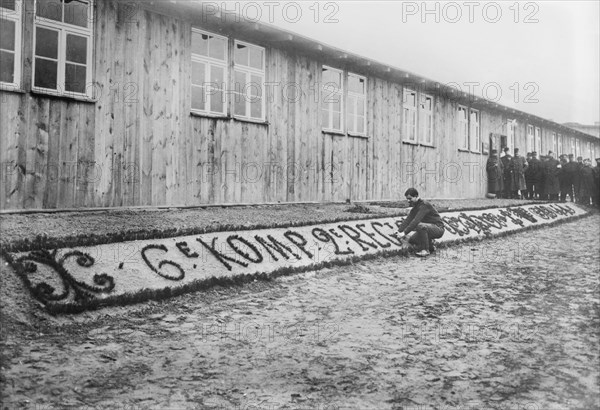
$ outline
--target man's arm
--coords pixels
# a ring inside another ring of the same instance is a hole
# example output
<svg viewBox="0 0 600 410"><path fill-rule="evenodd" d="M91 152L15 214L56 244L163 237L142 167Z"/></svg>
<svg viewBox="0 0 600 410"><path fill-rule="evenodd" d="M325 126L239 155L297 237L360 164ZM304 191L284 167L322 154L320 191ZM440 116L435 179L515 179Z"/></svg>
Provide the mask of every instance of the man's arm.
<svg viewBox="0 0 600 410"><path fill-rule="evenodd" d="M409 214L400 225L398 228L399 232L404 233L404 232L406 228L411 222L414 218L416 214L417 213L415 208L412 208Z"/></svg>

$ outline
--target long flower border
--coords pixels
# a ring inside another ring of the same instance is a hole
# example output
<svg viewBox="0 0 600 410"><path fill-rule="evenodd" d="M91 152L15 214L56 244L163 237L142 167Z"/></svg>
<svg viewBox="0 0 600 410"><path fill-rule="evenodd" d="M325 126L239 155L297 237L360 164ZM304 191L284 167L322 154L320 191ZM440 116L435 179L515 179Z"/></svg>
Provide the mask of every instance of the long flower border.
<svg viewBox="0 0 600 410"><path fill-rule="evenodd" d="M114 282L111 276L103 274L94 276L94 281L97 286L90 286L73 278L62 266L67 257L76 256L79 266L90 267L94 262L92 257L79 251L71 252L56 260L56 252L52 253L45 250L37 250L31 253L40 258L23 257L15 259L10 252L17 248L22 252L20 247L10 247L11 251L6 248L1 248L1 254L15 270L17 274L34 295L47 297L53 290L41 286L34 287L28 277L28 273L32 272L32 264L26 262L31 260L51 266L59 273L67 290L75 292L75 302L57 303L52 297L43 305L51 314L68 313L77 313L106 306L117 305L123 306L148 300L160 300L187 293L211 288L215 286L234 286L258 280L268 281L281 276L286 276L306 271L349 265L359 261L382 257L399 256L409 256L409 249L381 250L374 254L368 254L329 261L315 263L303 266L279 268L269 272L258 272L250 274L240 274L235 276L213 277L197 280L175 288L143 289L139 291L106 297L101 299L93 297L93 293L106 293L114 287ZM555 226L592 215L591 211L581 215L577 215L539 225L531 225L516 231L507 231L490 234L484 231L482 236L460 238L438 244L440 249L459 244L481 241L488 238L500 238L515 233ZM190 235L237 230L264 229L256 226L233 227L225 224L221 229L195 231ZM146 239L162 239L180 235L169 235L173 230L164 231L152 230L156 235ZM286 224L283 228L312 225L322 223L331 223L332 221L313 222L308 223ZM365 218L338 219L332 222L355 221ZM386 215L369 219L389 218L394 216ZM479 208L475 210L491 209L493 207ZM278 224L266 228L276 228ZM506 209L518 208L517 205ZM463 213L469 209L460 209ZM176 277L167 279L178 280ZM28 246L34 243L28 241Z"/></svg>

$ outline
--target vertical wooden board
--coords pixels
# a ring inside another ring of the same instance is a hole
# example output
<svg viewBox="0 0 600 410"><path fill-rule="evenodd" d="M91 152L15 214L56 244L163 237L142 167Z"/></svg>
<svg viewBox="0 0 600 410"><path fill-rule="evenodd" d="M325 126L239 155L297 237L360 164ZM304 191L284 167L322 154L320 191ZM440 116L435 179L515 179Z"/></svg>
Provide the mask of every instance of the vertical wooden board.
<svg viewBox="0 0 600 410"><path fill-rule="evenodd" d="M296 190L295 193L295 201L303 201L307 200L307 176L306 169L308 153L307 152L307 137L304 133L304 128L306 119L303 113L305 102L305 94L303 91L298 102L294 104L294 132L295 154L294 159L295 177L294 182ZM294 81L302 89L302 83L303 71L302 67L303 61L303 57L297 56L294 61Z"/></svg>
<svg viewBox="0 0 600 410"><path fill-rule="evenodd" d="M41 107L43 98L30 98L28 109L29 110L27 128L27 137L25 150L26 154L26 167L23 203L22 204L23 209L29 209L36 208L36 195L35 191L36 185L37 146L39 135L38 125L43 107Z"/></svg>
<svg viewBox="0 0 600 410"><path fill-rule="evenodd" d="M26 95L21 101L19 109L19 121L18 126L19 130L18 134L17 153L17 167L18 171L14 194L14 208L19 209L24 209L27 196L27 190L26 183L28 170L27 165L28 149L30 116L31 114L30 109L33 99L30 95Z"/></svg>
<svg viewBox="0 0 600 410"><path fill-rule="evenodd" d="M346 159L347 145L347 138L331 134L333 151L333 161L339 166L339 177L333 188L333 201L345 201L347 197L348 166L348 162Z"/></svg>
<svg viewBox="0 0 600 410"><path fill-rule="evenodd" d="M93 120L94 106L89 104L81 104L79 112L79 122L80 130L78 135L77 154L77 164L75 200L76 207L88 207L93 205L88 202L88 190L93 187L94 171L94 147Z"/></svg>
<svg viewBox="0 0 600 410"><path fill-rule="evenodd" d="M0 145L0 155L2 159L2 192L0 209L17 209L21 208L21 204L17 201L19 186L19 181L22 177L24 169L20 167L19 155L22 130L22 124L26 122L26 113L22 109L26 95L11 94L0 91L0 98L4 99L0 105L0 122L6 131L0 133L1 144Z"/></svg>
<svg viewBox="0 0 600 410"><path fill-rule="evenodd" d="M320 130L318 126L318 106L311 97L309 91L314 84L316 72L320 66L314 60L306 58L305 79L305 102L307 119L306 126L306 135L309 141L308 145L309 159L308 157L309 167L309 177L310 201L320 201L321 197L319 187L319 177L318 162L319 152L318 143L320 139Z"/></svg>
<svg viewBox="0 0 600 410"><path fill-rule="evenodd" d="M76 207L75 196L77 173L77 160L79 125L79 103L68 101L66 104L65 111L61 123L61 133L59 145L59 189L58 208Z"/></svg>
<svg viewBox="0 0 600 410"><path fill-rule="evenodd" d="M140 160L140 204L148 206L153 204L153 177L152 173L153 155L153 145L155 144L154 127L154 117L155 113L154 98L155 93L154 88L155 67L154 64L155 56L158 52L153 43L155 32L154 28L155 24L151 13L144 11L144 17L145 25L143 41L143 63L142 80L140 81L142 110L143 114L140 123L139 141L140 151L139 162Z"/></svg>
<svg viewBox="0 0 600 410"><path fill-rule="evenodd" d="M96 111L94 125L94 151L96 167L100 174L94 183L94 191L95 203L100 206L107 206L105 194L108 186L108 180L110 179L108 175L110 167L106 160L106 154L105 135L107 131L107 116L109 116L109 86L108 81L110 70L108 58L111 54L108 51L108 36L103 33L106 33L109 22L109 16L108 9L111 2L99 2L96 7L94 44L95 60L94 81L95 87ZM60 138L57 134L56 139Z"/></svg>
<svg viewBox="0 0 600 410"><path fill-rule="evenodd" d="M48 159L46 175L47 175L47 180L43 203L45 208L56 208L58 200L60 169L61 169L59 156L62 118L64 114L65 105L60 101L51 99L49 109L48 145Z"/></svg>
<svg viewBox="0 0 600 410"><path fill-rule="evenodd" d="M287 101L287 127L286 144L287 148L286 175L286 201L291 202L296 201L296 189L295 185L296 177L296 143L295 139L296 113L296 108L297 102ZM295 82L296 62L296 57L292 55L288 55L288 81Z"/></svg>
<svg viewBox="0 0 600 410"><path fill-rule="evenodd" d="M289 101L295 94L295 89L287 90L293 85L290 85L287 55L283 51L277 54L277 64L281 81L281 91L277 93L277 118L274 120L278 123L276 134L276 154L274 168L272 172L276 174L276 201L286 201L287 197L287 174L288 152L288 139L287 135L289 127L288 108Z"/></svg>

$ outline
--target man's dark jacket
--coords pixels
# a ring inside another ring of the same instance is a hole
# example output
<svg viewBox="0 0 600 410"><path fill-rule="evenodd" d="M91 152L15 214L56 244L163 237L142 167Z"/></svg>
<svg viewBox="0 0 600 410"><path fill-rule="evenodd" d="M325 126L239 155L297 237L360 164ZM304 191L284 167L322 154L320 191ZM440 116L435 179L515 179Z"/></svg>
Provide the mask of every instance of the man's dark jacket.
<svg viewBox="0 0 600 410"><path fill-rule="evenodd" d="M417 225L422 222L423 223L433 224L442 228L444 227L443 221L435 208L429 203L421 199L419 199L406 218L398 228L400 232L407 234L415 230Z"/></svg>

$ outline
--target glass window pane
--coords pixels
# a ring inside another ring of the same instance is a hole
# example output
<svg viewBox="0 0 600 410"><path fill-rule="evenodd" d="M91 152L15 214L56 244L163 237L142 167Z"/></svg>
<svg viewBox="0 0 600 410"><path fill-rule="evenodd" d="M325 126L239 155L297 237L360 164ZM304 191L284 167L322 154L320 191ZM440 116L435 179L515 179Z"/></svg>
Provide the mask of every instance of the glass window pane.
<svg viewBox="0 0 600 410"><path fill-rule="evenodd" d="M332 96L332 110L335 112L341 112L341 97L339 94L335 94L337 95Z"/></svg>
<svg viewBox="0 0 600 410"><path fill-rule="evenodd" d="M234 114L237 115L246 116L246 100L245 96L236 93L235 95L234 93Z"/></svg>
<svg viewBox="0 0 600 410"><path fill-rule="evenodd" d="M6 50L15 51L15 22L10 20L0 19L0 48Z"/></svg>
<svg viewBox="0 0 600 410"><path fill-rule="evenodd" d="M250 47L249 50L249 63L251 67L263 70L263 50L259 48L255 47Z"/></svg>
<svg viewBox="0 0 600 410"><path fill-rule="evenodd" d="M14 83L14 54L10 52L0 51L0 81L8 83Z"/></svg>
<svg viewBox="0 0 600 410"><path fill-rule="evenodd" d="M363 133L365 132L364 125L364 117L359 116L357 119L357 130L359 133Z"/></svg>
<svg viewBox="0 0 600 410"><path fill-rule="evenodd" d="M4 8L6 9L15 10L15 0L0 0L0 7Z"/></svg>
<svg viewBox="0 0 600 410"><path fill-rule="evenodd" d="M36 56L41 56L56 59L58 58L58 32L53 30L37 27L36 30Z"/></svg>
<svg viewBox="0 0 600 410"><path fill-rule="evenodd" d="M88 27L88 13L89 5L81 0L73 1L69 3L65 1L64 18L64 22L70 24L82 27Z"/></svg>
<svg viewBox="0 0 600 410"><path fill-rule="evenodd" d="M341 89L341 74L338 72L329 69L324 67L323 70L323 85L326 87L330 87L338 89Z"/></svg>
<svg viewBox="0 0 600 410"><path fill-rule="evenodd" d="M334 111L333 116L333 123L332 125L333 129L338 130L342 129L341 128L341 114L339 113L335 113Z"/></svg>
<svg viewBox="0 0 600 410"><path fill-rule="evenodd" d="M359 78L355 76L348 76L348 90L355 93L364 94L364 80L363 78Z"/></svg>
<svg viewBox="0 0 600 410"><path fill-rule="evenodd" d="M204 111L206 108L204 87L202 87L192 86L192 98L191 105L192 109L195 109Z"/></svg>
<svg viewBox="0 0 600 410"><path fill-rule="evenodd" d="M365 99L363 98L359 98L358 101L357 105L358 103L357 113L361 116L365 116Z"/></svg>
<svg viewBox="0 0 600 410"><path fill-rule="evenodd" d="M66 64L65 71L65 90L70 92L85 93L86 83L86 67L78 65L70 64Z"/></svg>
<svg viewBox="0 0 600 410"><path fill-rule="evenodd" d="M245 73L239 71L235 71L234 78L234 90L239 93L246 92L246 77Z"/></svg>
<svg viewBox="0 0 600 410"><path fill-rule="evenodd" d="M322 109L322 124L323 128L330 128L329 119L329 112L327 108L323 108L325 109Z"/></svg>
<svg viewBox="0 0 600 410"><path fill-rule="evenodd" d="M53 61L36 58L35 63L35 81L34 86L41 87L51 89L57 89L57 62Z"/></svg>
<svg viewBox="0 0 600 410"><path fill-rule="evenodd" d="M348 95L347 102L347 111L349 115L351 115L355 114L356 98L350 95Z"/></svg>
<svg viewBox="0 0 600 410"><path fill-rule="evenodd" d="M262 99L258 98L255 98L251 103L251 117L254 118L262 118Z"/></svg>
<svg viewBox="0 0 600 410"><path fill-rule="evenodd" d="M58 21L62 21L62 2L59 0L36 0L36 16L42 17Z"/></svg>
<svg viewBox="0 0 600 410"><path fill-rule="evenodd" d="M246 65L247 67L248 63L248 47L244 45L240 44L236 44L234 56L234 62L237 64Z"/></svg>
<svg viewBox="0 0 600 410"><path fill-rule="evenodd" d="M204 56L208 56L208 42L209 36L205 34L198 33L193 31L192 34L192 54L196 54Z"/></svg>
<svg viewBox="0 0 600 410"><path fill-rule="evenodd" d="M225 51L226 41L221 38L211 37L209 43L209 53L210 57L222 60L225 60Z"/></svg>
<svg viewBox="0 0 600 410"><path fill-rule="evenodd" d="M205 82L205 64L203 63L196 62L192 62L192 84L199 85L203 85Z"/></svg>
<svg viewBox="0 0 600 410"><path fill-rule="evenodd" d="M210 110L214 112L218 112L220 113L224 112L224 104L223 97L224 95L222 91L213 89L210 96L211 106Z"/></svg>
<svg viewBox="0 0 600 410"><path fill-rule="evenodd" d="M355 132L354 127L354 122L355 116L352 114L348 114L346 117L346 127L348 132Z"/></svg>
<svg viewBox="0 0 600 410"><path fill-rule="evenodd" d="M66 60L72 62L86 64L87 60L87 40L85 37L67 34L66 45Z"/></svg>
<svg viewBox="0 0 600 410"><path fill-rule="evenodd" d="M212 66L210 67L211 75L211 83L213 87L223 88L224 84L224 70L222 67L216 66Z"/></svg>
<svg viewBox="0 0 600 410"><path fill-rule="evenodd" d="M250 95L255 96L261 97L262 95L262 77L254 75L251 75L251 82L249 88Z"/></svg>

